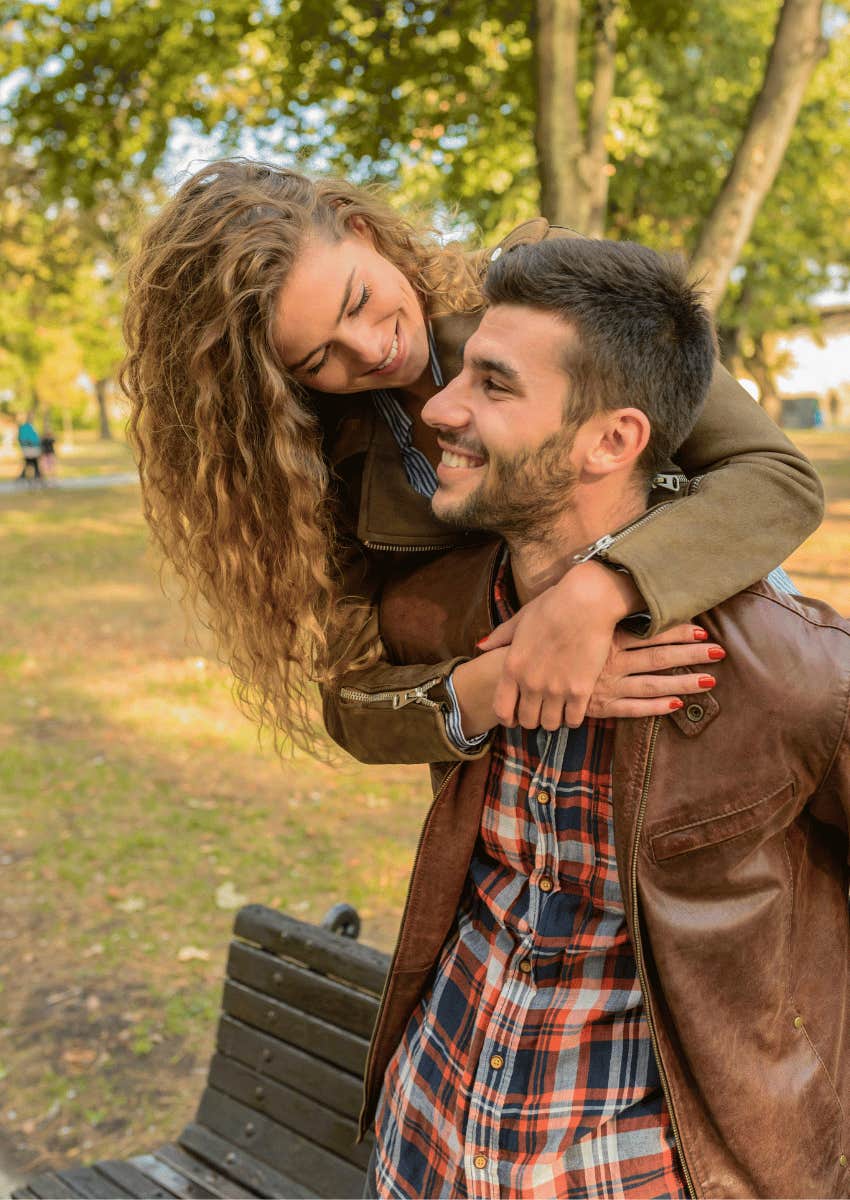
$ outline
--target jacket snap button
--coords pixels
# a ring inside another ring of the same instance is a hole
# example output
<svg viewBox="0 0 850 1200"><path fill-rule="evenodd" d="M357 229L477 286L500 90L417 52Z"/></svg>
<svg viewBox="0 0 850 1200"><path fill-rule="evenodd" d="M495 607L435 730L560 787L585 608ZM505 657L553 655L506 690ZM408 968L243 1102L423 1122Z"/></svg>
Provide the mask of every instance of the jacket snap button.
<svg viewBox="0 0 850 1200"><path fill-rule="evenodd" d="M798 1030L802 1028L804 1023L801 1016L796 1016L793 1023L794 1024L794 1028Z"/></svg>
<svg viewBox="0 0 850 1200"><path fill-rule="evenodd" d="M703 719L705 714L705 710L703 706L693 703L695 704L689 704L686 709L686 715L689 720L695 723Z"/></svg>
<svg viewBox="0 0 850 1200"><path fill-rule="evenodd" d="M477 1154L472 1161L476 1169L483 1170L487 1165L487 1160L486 1156L482 1154Z"/></svg>
<svg viewBox="0 0 850 1200"><path fill-rule="evenodd" d="M848 1164L848 1159L846 1155L842 1154L839 1159L839 1165L846 1168Z"/></svg>

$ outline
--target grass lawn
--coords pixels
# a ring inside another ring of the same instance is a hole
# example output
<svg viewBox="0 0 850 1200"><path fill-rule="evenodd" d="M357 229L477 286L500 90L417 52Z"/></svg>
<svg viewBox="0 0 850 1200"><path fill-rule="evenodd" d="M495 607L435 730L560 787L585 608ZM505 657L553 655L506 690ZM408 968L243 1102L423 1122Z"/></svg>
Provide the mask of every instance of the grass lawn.
<svg viewBox="0 0 850 1200"><path fill-rule="evenodd" d="M232 912L246 898L316 921L339 899L355 902L364 918L363 940L390 948L428 791L425 768L320 765L301 755L283 763L258 745L252 726L234 710L227 676L200 644L187 642L178 605L161 593L139 508L138 489L127 487L85 492L26 491L0 497L0 677L0 831L0 941L0 1149L17 1146L26 1171L60 1159L118 1156L173 1137L194 1109L209 1056ZM850 613L850 575L847 568L850 503L850 436L818 432L798 438L822 471L831 503L826 524L788 563L800 586ZM66 458L63 469L108 473L127 468L126 449L90 443Z"/></svg>

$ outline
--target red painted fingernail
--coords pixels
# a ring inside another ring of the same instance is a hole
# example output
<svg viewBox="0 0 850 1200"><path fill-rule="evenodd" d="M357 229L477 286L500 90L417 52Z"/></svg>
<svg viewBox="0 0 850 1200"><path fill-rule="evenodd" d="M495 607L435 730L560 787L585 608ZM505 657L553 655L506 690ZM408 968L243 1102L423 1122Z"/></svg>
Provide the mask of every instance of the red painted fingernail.
<svg viewBox="0 0 850 1200"><path fill-rule="evenodd" d="M700 627L695 627L693 630L693 637L695 641L704 641L708 640L708 632Z"/></svg>
<svg viewBox="0 0 850 1200"><path fill-rule="evenodd" d="M707 689L716 685L716 679L710 675L699 676L698 682L699 686Z"/></svg>
<svg viewBox="0 0 850 1200"><path fill-rule="evenodd" d="M475 644L476 648L481 648L488 639L488 635L478 640Z"/></svg>
<svg viewBox="0 0 850 1200"><path fill-rule="evenodd" d="M684 707L684 702L680 699L674 699L670 701L669 706L670 711L675 711L680 709Z"/></svg>
<svg viewBox="0 0 850 1200"><path fill-rule="evenodd" d="M717 661L724 659L726 656L725 650L719 647L713 647L708 650L708 656L710 660Z"/></svg>

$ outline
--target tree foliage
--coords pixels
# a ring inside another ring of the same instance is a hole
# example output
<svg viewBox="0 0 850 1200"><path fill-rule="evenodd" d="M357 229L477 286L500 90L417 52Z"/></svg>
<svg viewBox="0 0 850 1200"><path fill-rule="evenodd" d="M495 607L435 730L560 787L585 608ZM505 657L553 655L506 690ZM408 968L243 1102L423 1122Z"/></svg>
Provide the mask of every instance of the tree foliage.
<svg viewBox="0 0 850 1200"><path fill-rule="evenodd" d="M293 0L46 0L24 3L8 3L0 70L7 83L0 106L21 162L37 165L37 210L57 212L70 203L99 229L101 255L121 241L115 226L128 221L128 198L179 166L173 147L188 135L210 137L210 155L240 151L389 184L404 205L442 206L491 238L538 211L542 199L538 159L539 21L546 0L386 0L330 0L325 5ZM775 0L585 0L571 0L576 15L575 124L583 133L575 161L599 193L607 234L691 253L731 164L762 81L780 6ZM850 264L845 203L848 186L848 29L846 6L827 9L831 53L817 68L781 169L745 246L722 312L722 323L740 333L796 319L826 278L836 279ZM594 95L598 102L600 31L606 29L610 54L605 126L594 135Z"/></svg>

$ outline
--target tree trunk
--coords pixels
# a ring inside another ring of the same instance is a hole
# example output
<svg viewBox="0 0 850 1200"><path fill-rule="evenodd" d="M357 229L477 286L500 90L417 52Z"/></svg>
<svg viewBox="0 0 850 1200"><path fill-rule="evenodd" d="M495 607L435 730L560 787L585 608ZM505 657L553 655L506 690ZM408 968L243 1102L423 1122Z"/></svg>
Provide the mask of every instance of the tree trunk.
<svg viewBox="0 0 850 1200"><path fill-rule="evenodd" d="M823 0L784 0L780 14L761 90L755 101L743 136L722 189L705 223L691 263L692 277L701 281L710 310L716 313L724 294L732 271L751 232L757 213L778 172L814 68L826 51L826 43L820 34Z"/></svg>
<svg viewBox="0 0 850 1200"><path fill-rule="evenodd" d="M594 21L594 43L593 88L588 119L583 167L583 173L588 194L588 208L584 231L591 237L604 236L609 187L612 170L609 166L606 138L610 105L613 97L616 78L616 43L620 6L617 0L598 0Z"/></svg>
<svg viewBox="0 0 850 1200"><path fill-rule="evenodd" d="M782 407L770 354L762 335L753 338L753 353L743 358L745 366L759 387L760 395L760 404L777 424L781 424Z"/></svg>
<svg viewBox="0 0 850 1200"><path fill-rule="evenodd" d="M99 425L100 433L99 435L102 440L112 440L113 435L110 427L107 406L107 396L109 379L97 379L95 382L95 389L99 413Z"/></svg>
<svg viewBox="0 0 850 1200"><path fill-rule="evenodd" d="M597 0L593 7L594 37L592 91L586 129L583 133L578 97L581 0L536 0L537 29L535 40L537 100L535 136L541 191L541 211L552 223L567 225L590 236L603 236L610 179L605 138L616 76L616 40L621 0Z"/></svg>
<svg viewBox="0 0 850 1200"><path fill-rule="evenodd" d="M577 94L579 40L581 13L581 0L536 0L537 34L535 41L537 101L535 135L541 191L541 213L553 223L571 225L580 229L586 205L580 171L580 161L583 150Z"/></svg>

